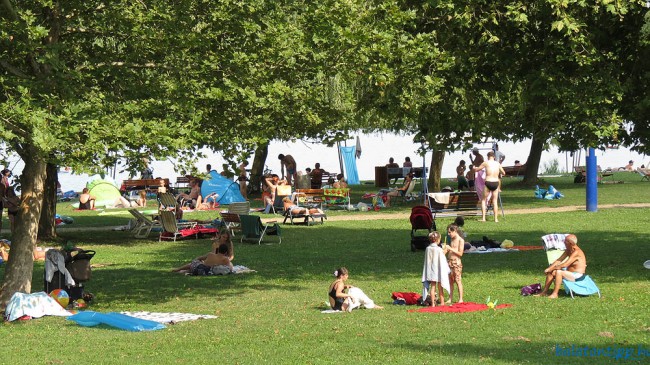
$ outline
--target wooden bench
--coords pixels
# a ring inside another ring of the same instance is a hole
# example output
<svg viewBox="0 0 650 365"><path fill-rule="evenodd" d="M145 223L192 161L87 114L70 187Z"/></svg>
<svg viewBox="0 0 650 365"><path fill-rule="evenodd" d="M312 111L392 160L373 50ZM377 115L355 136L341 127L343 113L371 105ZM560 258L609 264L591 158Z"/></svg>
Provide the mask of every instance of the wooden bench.
<svg viewBox="0 0 650 365"><path fill-rule="evenodd" d="M526 174L526 165L524 164L525 165L511 166L504 166L503 168L506 173L505 177L513 177L522 176Z"/></svg>
<svg viewBox="0 0 650 365"><path fill-rule="evenodd" d="M185 188L189 186L190 177L188 176L180 176L176 178L175 187L176 188Z"/></svg>
<svg viewBox="0 0 650 365"><path fill-rule="evenodd" d="M434 218L439 217L445 217L461 215L481 215L481 203L477 193L473 191L467 192L437 193L430 193L427 202L433 214ZM449 202L445 204L436 201L437 194L449 194Z"/></svg>
<svg viewBox="0 0 650 365"><path fill-rule="evenodd" d="M299 206L314 205L319 205L322 209L322 204L324 200L323 195L323 189L296 189L295 194L296 192L297 205Z"/></svg>
<svg viewBox="0 0 650 365"><path fill-rule="evenodd" d="M161 182L164 182L165 187L169 188L170 184L169 179L166 178L162 179L143 179L123 180L121 187L121 190L125 191L136 190L145 190L156 191L161 186Z"/></svg>

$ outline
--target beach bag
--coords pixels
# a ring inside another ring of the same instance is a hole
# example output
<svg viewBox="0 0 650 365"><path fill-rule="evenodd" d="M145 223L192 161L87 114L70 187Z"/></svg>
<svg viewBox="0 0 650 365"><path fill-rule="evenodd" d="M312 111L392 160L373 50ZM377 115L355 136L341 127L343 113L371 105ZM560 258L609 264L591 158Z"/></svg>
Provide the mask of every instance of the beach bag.
<svg viewBox="0 0 650 365"><path fill-rule="evenodd" d="M528 296L536 294L540 292L542 288L540 283L535 283L537 284L532 284L522 287L521 291L521 295L524 296Z"/></svg>

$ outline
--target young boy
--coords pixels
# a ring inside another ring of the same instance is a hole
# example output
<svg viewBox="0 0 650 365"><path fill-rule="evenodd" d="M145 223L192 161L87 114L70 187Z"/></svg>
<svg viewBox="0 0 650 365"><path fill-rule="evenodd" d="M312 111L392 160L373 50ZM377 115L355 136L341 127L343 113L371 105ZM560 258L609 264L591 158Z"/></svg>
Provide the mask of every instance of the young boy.
<svg viewBox="0 0 650 365"><path fill-rule="evenodd" d="M458 286L459 298L458 303L463 303L463 299L462 270L462 264L461 260L464 250L464 240L460 235L458 226L454 224L450 224L447 229L447 232L451 239L450 245L444 247L444 253L448 255L448 263L451 270L450 277L450 294L448 303L452 302L453 296L454 282Z"/></svg>
<svg viewBox="0 0 650 365"><path fill-rule="evenodd" d="M436 303L435 294L437 285L439 298L441 305L445 305L444 294L442 287L450 293L450 285L449 281L450 269L444 255L444 253L440 245L441 235L435 231L429 234L430 245L426 248L422 278L423 288L423 299L426 299L427 291L431 299L431 306L434 307Z"/></svg>

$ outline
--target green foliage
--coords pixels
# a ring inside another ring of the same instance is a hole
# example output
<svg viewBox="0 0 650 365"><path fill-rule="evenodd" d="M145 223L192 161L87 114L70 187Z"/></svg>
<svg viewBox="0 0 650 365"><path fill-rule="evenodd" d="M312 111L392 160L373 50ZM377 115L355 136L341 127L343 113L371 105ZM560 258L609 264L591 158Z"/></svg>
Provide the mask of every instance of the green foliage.
<svg viewBox="0 0 650 365"><path fill-rule="evenodd" d="M553 159L553 160L545 162L543 168L544 170L543 174L548 175L554 174L558 174L561 172L559 167L559 163L558 159Z"/></svg>

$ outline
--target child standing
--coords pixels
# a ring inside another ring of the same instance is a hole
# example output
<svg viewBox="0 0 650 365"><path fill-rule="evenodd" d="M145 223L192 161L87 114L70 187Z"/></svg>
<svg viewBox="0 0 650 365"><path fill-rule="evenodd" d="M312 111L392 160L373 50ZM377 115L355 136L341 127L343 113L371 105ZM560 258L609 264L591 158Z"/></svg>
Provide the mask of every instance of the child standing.
<svg viewBox="0 0 650 365"><path fill-rule="evenodd" d="M431 306L434 307L436 303L435 296L437 285L438 289L438 293L441 305L445 305L443 288L450 293L450 285L449 281L450 275L450 270L444 253L440 245L441 236L436 230L428 235L430 245L426 248L422 278L423 288L423 296L425 300L427 296L427 288L431 298Z"/></svg>
<svg viewBox="0 0 650 365"><path fill-rule="evenodd" d="M449 278L451 282L450 289L449 303L451 303L453 298L453 294L454 282L458 286L459 298L458 303L463 303L462 267L461 258L464 252L464 240L460 235L458 226L455 224L450 224L447 229L447 233L451 239L449 246L445 246L444 253L448 255L448 261L451 272Z"/></svg>

